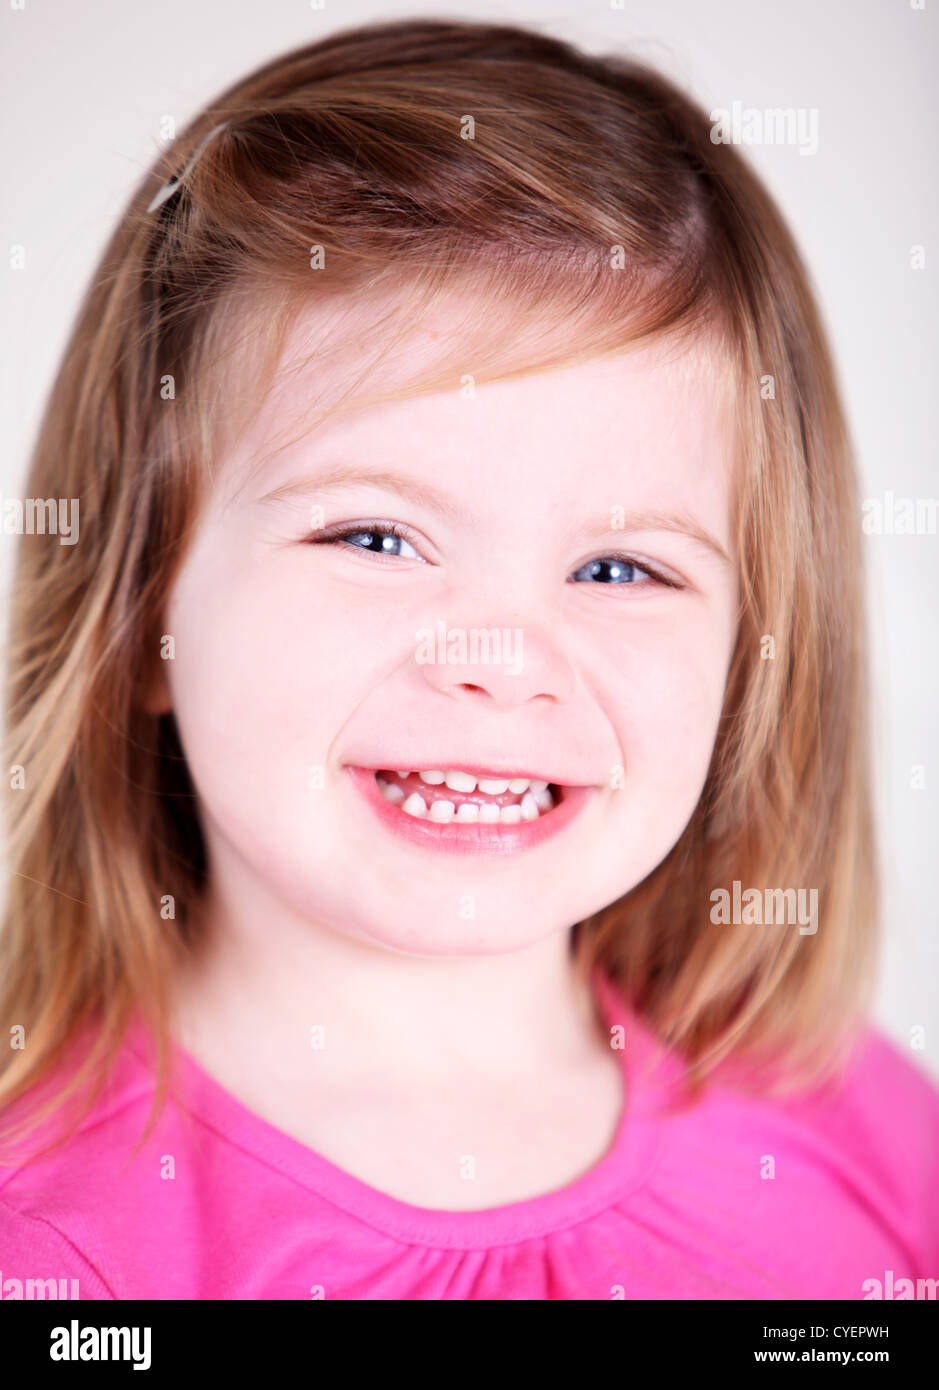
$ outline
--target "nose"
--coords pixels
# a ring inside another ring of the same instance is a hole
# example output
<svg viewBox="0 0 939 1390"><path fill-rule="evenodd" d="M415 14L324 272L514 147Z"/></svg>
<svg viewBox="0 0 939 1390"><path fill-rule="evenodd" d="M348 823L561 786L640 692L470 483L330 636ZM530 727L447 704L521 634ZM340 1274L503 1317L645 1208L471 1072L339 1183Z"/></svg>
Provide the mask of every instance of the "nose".
<svg viewBox="0 0 939 1390"><path fill-rule="evenodd" d="M463 700L490 701L501 707L514 708L535 700L563 703L571 699L575 686L575 676L572 666L544 625L530 622L515 626L459 627L440 620L432 627L419 630L415 657L422 676L434 690Z"/></svg>

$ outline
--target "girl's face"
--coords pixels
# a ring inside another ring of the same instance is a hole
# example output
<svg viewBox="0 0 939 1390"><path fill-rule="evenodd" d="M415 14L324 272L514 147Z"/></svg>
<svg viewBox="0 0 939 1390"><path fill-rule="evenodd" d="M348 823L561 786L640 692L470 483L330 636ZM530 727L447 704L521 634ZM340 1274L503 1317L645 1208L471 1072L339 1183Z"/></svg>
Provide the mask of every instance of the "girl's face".
<svg viewBox="0 0 939 1390"><path fill-rule="evenodd" d="M255 468L251 464L308 399L301 379L274 394L226 464L173 589L164 628L176 645L157 704L172 705L199 800L216 888L257 908L257 931L269 933L284 913L398 951L431 956L514 951L569 927L635 887L670 851L693 813L706 779L735 638L738 594L731 526L731 439L708 371L645 349L587 365L369 408L332 421ZM417 782L425 770L515 775L561 785L555 810L536 785L518 816L501 810L525 795ZM409 816L401 802L451 800L454 821ZM412 773L402 792L381 793L374 771ZM410 350L426 355L432 332L415 332Z"/></svg>

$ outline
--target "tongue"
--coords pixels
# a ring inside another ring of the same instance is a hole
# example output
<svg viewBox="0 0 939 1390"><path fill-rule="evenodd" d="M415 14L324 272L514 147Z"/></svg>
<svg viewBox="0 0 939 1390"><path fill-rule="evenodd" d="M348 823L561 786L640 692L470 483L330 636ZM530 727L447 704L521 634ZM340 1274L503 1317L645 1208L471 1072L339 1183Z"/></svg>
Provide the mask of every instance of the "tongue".
<svg viewBox="0 0 939 1390"><path fill-rule="evenodd" d="M377 774L384 781L399 785L404 791L405 797L417 791L427 804L439 800L449 800L457 807L463 803L495 805L501 807L511 805L520 805L525 794L506 792L496 795L488 794L478 790L468 793L452 790L444 783L437 785L426 785L415 771L402 779L397 772L380 770Z"/></svg>

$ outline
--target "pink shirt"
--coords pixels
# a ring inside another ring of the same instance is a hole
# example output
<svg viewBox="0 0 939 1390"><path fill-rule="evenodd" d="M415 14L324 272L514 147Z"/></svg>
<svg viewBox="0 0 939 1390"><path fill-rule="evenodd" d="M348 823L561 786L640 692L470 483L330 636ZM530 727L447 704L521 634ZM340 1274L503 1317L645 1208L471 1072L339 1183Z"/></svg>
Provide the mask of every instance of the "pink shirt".
<svg viewBox="0 0 939 1390"><path fill-rule="evenodd" d="M497 1208L454 1212L419 1208L364 1184L248 1110L180 1050L180 1073L188 1114L170 1098L154 1133L131 1162L154 1087L137 1029L130 1033L111 1083L75 1137L58 1152L0 1172L0 1288L14 1298L18 1279L78 1279L78 1298L471 1300L865 1298L874 1279L896 1298L899 1279L939 1278L939 1090L891 1041L869 1028L841 1083L825 1092L771 1103L713 1083L695 1105L667 1113L680 1068L604 981L594 977L603 1015L626 1030L622 1058L628 1103L611 1150L593 1168L560 1190Z"/></svg>

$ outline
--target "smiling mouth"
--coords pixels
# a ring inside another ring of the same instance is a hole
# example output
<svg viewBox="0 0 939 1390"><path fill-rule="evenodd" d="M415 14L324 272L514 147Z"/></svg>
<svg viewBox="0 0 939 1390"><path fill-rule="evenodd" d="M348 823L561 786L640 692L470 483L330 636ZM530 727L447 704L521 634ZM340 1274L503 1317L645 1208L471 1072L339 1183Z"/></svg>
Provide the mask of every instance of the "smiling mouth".
<svg viewBox="0 0 939 1390"><path fill-rule="evenodd" d="M437 823L511 825L539 820L550 814L564 798L563 785L521 776L477 775L461 770L435 770L409 771L377 769L374 775L383 798L408 816Z"/></svg>

